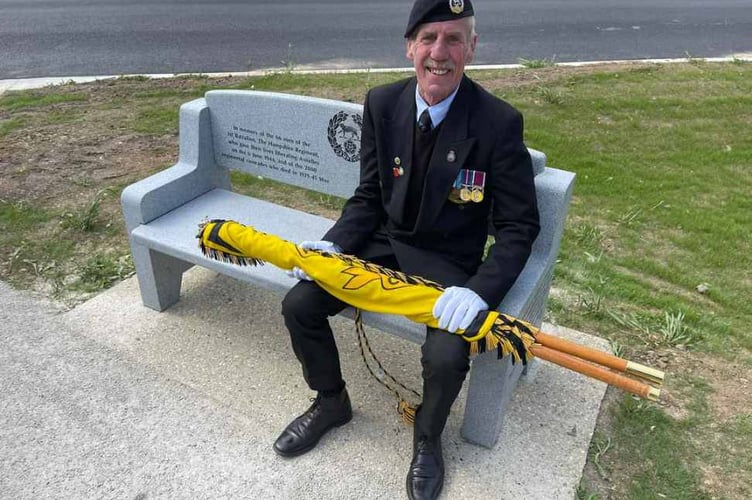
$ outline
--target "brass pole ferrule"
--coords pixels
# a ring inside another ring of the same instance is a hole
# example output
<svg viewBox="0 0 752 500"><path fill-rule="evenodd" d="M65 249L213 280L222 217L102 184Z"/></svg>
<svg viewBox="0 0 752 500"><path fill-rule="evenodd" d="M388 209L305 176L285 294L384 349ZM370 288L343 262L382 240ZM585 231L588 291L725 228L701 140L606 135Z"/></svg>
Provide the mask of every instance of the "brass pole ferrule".
<svg viewBox="0 0 752 500"><path fill-rule="evenodd" d="M660 386L662 385L666 374L663 371L647 366L631 361L627 361L626 373L633 375Z"/></svg>

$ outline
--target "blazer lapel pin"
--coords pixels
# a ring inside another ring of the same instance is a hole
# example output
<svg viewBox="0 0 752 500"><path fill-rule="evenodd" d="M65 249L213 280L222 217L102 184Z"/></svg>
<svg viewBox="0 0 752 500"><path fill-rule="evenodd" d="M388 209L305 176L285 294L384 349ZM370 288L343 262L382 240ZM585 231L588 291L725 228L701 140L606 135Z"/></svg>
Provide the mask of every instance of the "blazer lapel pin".
<svg viewBox="0 0 752 500"><path fill-rule="evenodd" d="M404 175L404 169L401 165L401 160L397 155L394 159L393 173L394 177L398 177Z"/></svg>

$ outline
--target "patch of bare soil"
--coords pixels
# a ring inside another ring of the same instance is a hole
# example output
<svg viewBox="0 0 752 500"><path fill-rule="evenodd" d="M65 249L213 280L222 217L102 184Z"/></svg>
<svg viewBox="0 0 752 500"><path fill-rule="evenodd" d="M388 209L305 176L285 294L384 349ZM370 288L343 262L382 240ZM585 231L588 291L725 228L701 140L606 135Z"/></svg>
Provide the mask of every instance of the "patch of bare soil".
<svg viewBox="0 0 752 500"><path fill-rule="evenodd" d="M115 135L103 134L98 125L82 122L72 127L62 126L49 126L27 132L16 139L13 144L0 150L8 163L6 173L0 181L0 198L17 201L40 201L47 205L56 206L88 198L101 188L126 184L149 174L158 166L175 160L175 138L139 136L135 134Z"/></svg>
<svg viewBox="0 0 752 500"><path fill-rule="evenodd" d="M706 380L713 389L709 399L710 407L716 422L721 425L727 424L740 416L752 414L752 369L749 364L738 361L730 361L696 353L689 353L681 362L681 366L686 370Z"/></svg>
<svg viewBox="0 0 752 500"><path fill-rule="evenodd" d="M716 451L713 456L722 457L723 463L706 463L701 467L703 487L713 494L713 498L749 498L752 493L752 435L743 436L738 433L727 433L723 431L732 427L743 418L752 418L752 370L750 364L734 360L730 361L700 354L692 353L682 360L682 367L710 384L712 391L709 396L709 424L692 437L698 449L712 449ZM734 467L728 467L729 462L737 465Z"/></svg>
<svg viewBox="0 0 752 500"><path fill-rule="evenodd" d="M24 201L56 206L88 198L104 187L125 185L147 175L160 166L176 160L177 137L171 136L156 137L135 133L110 125L132 119L132 109L86 109L107 96L101 94L112 94L107 87L94 87L92 95L97 97L86 102L74 102L57 105L58 111L81 113L81 118L71 122L45 124L46 109L38 112L32 110L24 113L26 120L40 122L38 127L26 127L0 140L0 158L2 158L4 175L0 179L0 198L9 202Z"/></svg>

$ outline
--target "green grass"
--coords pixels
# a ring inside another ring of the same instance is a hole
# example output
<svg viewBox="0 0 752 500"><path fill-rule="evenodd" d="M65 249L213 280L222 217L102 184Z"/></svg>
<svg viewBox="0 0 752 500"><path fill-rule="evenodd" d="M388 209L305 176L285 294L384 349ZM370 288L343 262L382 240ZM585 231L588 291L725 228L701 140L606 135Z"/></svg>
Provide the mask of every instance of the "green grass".
<svg viewBox="0 0 752 500"><path fill-rule="evenodd" d="M544 58L540 59L535 59L519 58L518 61L519 64L528 69L538 69L553 66L555 65L555 57L551 59Z"/></svg>
<svg viewBox="0 0 752 500"><path fill-rule="evenodd" d="M27 91L19 93L9 93L0 97L0 110L9 111L17 111L31 108L46 107L52 105L71 102L79 102L88 100L88 95L84 93L79 94L63 93L47 93L44 91Z"/></svg>
<svg viewBox="0 0 752 500"><path fill-rule="evenodd" d="M50 125L69 124L75 122L84 118L85 114L78 110L53 110L47 114L45 123Z"/></svg>
<svg viewBox="0 0 752 500"><path fill-rule="evenodd" d="M22 233L30 229L37 224L46 222L50 220L50 215L47 210L33 206L23 201L11 202L0 200L0 226L4 230L0 232L0 237L6 237L11 233Z"/></svg>
<svg viewBox="0 0 752 500"><path fill-rule="evenodd" d="M94 231L101 225L101 221L99 221L101 205L105 197L114 193L113 188L110 187L99 190L94 196L85 206L67 211L63 214L63 219L62 223L63 227L86 232L90 232Z"/></svg>
<svg viewBox="0 0 752 500"><path fill-rule="evenodd" d="M528 145L546 151L550 163L578 173L574 202L557 273L557 286L588 290L604 279L609 283L602 291L608 308L627 311L636 308L653 312L658 321L667 308L684 311L687 326L701 331L708 348L728 348L727 331L715 333L712 320L702 319L710 310L728 320L734 345L752 349L752 336L746 326L752 318L752 304L743 298L750 295L750 283L739 279L752 265L752 236L748 214L752 213L752 178L748 166L752 142L752 103L749 67L735 65L705 66L701 71L693 67L667 68L569 77L548 86L554 91L566 92L566 99L556 103L545 102L536 88L505 89L505 95L525 113ZM696 285L709 282L710 292L693 300ZM600 331L601 322L583 320L578 326ZM589 257L604 250L597 263ZM603 249L603 240L611 242L611 248Z"/></svg>
<svg viewBox="0 0 752 500"><path fill-rule="evenodd" d="M693 447L690 437L693 425L675 421L654 405L636 400L630 396L625 396L616 410L615 420L614 447L620 454L612 457L615 468L621 460L631 460L638 455L643 458L633 472L630 484L624 485L627 495L623 498L629 498L634 500L663 498L695 500L712 498L702 490L699 472L700 463L686 463L693 458L684 454Z"/></svg>
<svg viewBox="0 0 752 500"><path fill-rule="evenodd" d="M153 103L140 109L135 118L132 128L135 132L151 135L176 135L178 131L178 109L173 105L165 105L167 104L155 105Z"/></svg>
<svg viewBox="0 0 752 500"><path fill-rule="evenodd" d="M18 117L7 119L0 121L0 139L14 130L19 129L24 127L25 122L22 118Z"/></svg>
<svg viewBox="0 0 752 500"><path fill-rule="evenodd" d="M130 255L118 257L104 254L98 254L85 261L78 271L79 279L73 284L73 288L86 292L95 292L101 290L110 286L114 283L133 273L133 266Z"/></svg>
<svg viewBox="0 0 752 500"><path fill-rule="evenodd" d="M601 500L601 498L598 494L590 492L587 488L580 484L576 492L576 500Z"/></svg>
<svg viewBox="0 0 752 500"><path fill-rule="evenodd" d="M302 209L310 211L310 207L316 207L321 210L330 211L330 216L334 217L343 207L345 200L335 196L320 193L316 191L281 184L272 180L237 171L233 171L230 178L234 190L240 193L267 200L287 206L297 206Z"/></svg>
<svg viewBox="0 0 752 500"><path fill-rule="evenodd" d="M273 73L263 76L250 78L231 87L241 89L248 89L290 93L336 99L351 102L362 103L366 91L374 86L394 81L408 76L407 74L369 73L359 74L317 74L301 76L284 73Z"/></svg>

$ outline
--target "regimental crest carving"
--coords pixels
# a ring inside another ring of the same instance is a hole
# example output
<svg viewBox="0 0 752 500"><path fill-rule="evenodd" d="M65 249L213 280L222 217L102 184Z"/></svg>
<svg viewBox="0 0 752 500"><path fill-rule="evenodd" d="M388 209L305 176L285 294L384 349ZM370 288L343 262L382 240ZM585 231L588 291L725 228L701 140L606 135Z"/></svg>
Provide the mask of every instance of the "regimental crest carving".
<svg viewBox="0 0 752 500"><path fill-rule="evenodd" d="M336 155L350 162L358 162L360 159L362 120L361 114L349 114L341 110L330 119L327 134L329 142Z"/></svg>
<svg viewBox="0 0 752 500"><path fill-rule="evenodd" d="M452 13L457 14L461 14L464 10L464 1L462 0L449 0L449 6Z"/></svg>

